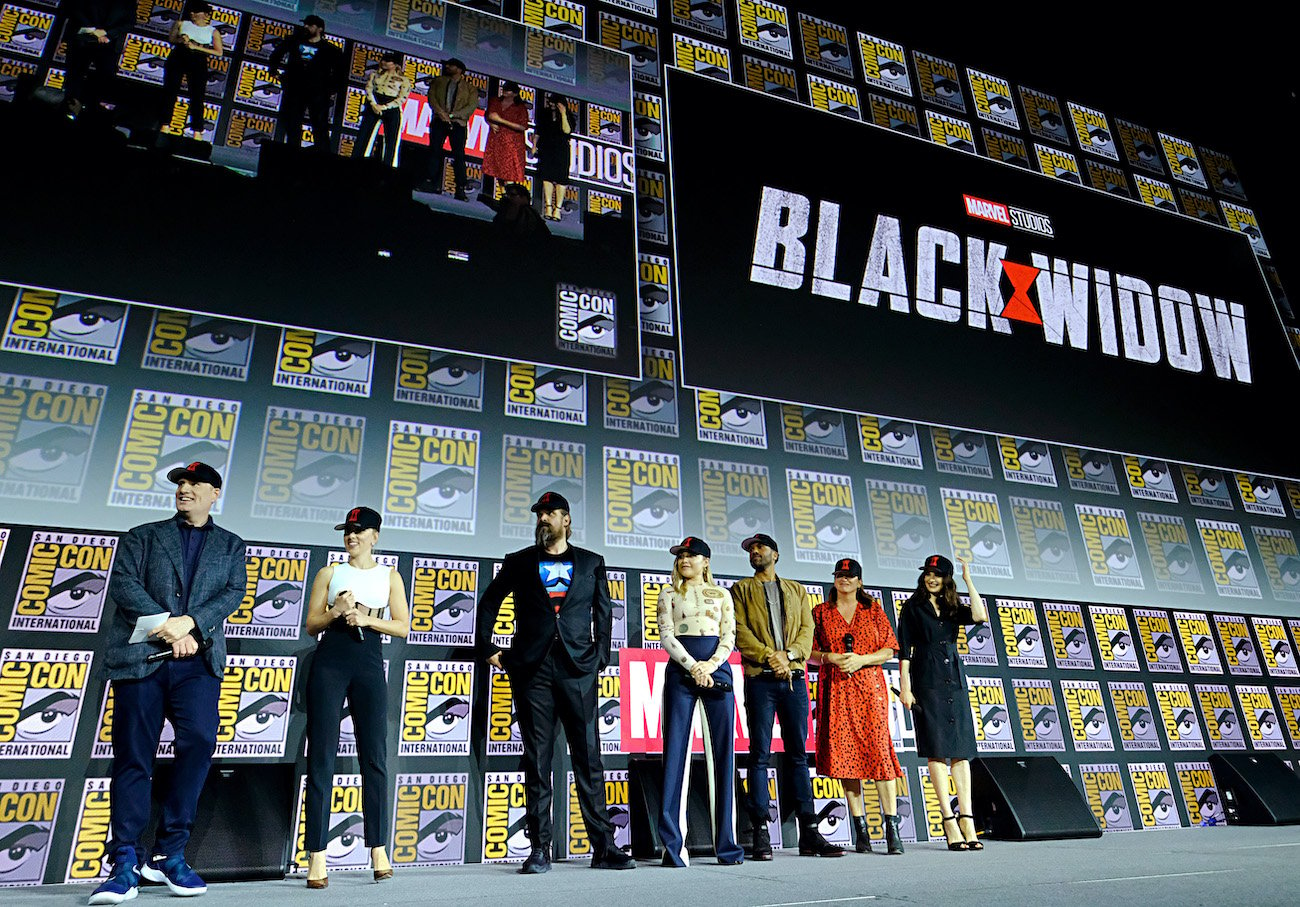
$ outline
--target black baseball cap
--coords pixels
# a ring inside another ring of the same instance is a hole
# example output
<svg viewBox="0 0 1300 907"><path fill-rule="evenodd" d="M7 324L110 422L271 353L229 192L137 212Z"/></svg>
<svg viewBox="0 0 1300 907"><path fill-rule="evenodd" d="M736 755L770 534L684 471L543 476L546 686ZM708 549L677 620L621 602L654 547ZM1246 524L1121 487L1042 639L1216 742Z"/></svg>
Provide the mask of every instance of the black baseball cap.
<svg viewBox="0 0 1300 907"><path fill-rule="evenodd" d="M843 576L858 578L862 578L862 568L859 562L850 558L845 558L836 562L833 574L836 578Z"/></svg>
<svg viewBox="0 0 1300 907"><path fill-rule="evenodd" d="M762 544L774 551L779 552L778 544L771 536L762 533L758 533L742 541L741 548L747 552L756 544Z"/></svg>
<svg viewBox="0 0 1300 907"><path fill-rule="evenodd" d="M922 566L917 569L923 572L934 572L945 577L949 577L953 576L954 570L954 565L949 559L941 555L932 555L927 558Z"/></svg>
<svg viewBox="0 0 1300 907"><path fill-rule="evenodd" d="M357 530L372 529L379 531L382 524L382 516L377 512L369 507L359 506L351 509L347 514L344 521L335 526L335 530Z"/></svg>
<svg viewBox="0 0 1300 907"><path fill-rule="evenodd" d="M547 491L542 494L534 505L530 508L531 512L536 513L546 511L563 510L568 513L570 509L569 503L566 497L554 491Z"/></svg>
<svg viewBox="0 0 1300 907"><path fill-rule="evenodd" d="M444 68L448 66L454 66L458 68L463 72L467 70L467 68L464 62L458 58L454 57L447 60L443 63Z"/></svg>
<svg viewBox="0 0 1300 907"><path fill-rule="evenodd" d="M690 536L685 538L679 545L672 546L669 550L671 554L676 556L684 553L694 555L701 555L705 557L711 557L711 548L705 541L697 537Z"/></svg>
<svg viewBox="0 0 1300 907"><path fill-rule="evenodd" d="M325 21L320 16L314 15L308 15L301 21L306 25L313 25L325 29Z"/></svg>
<svg viewBox="0 0 1300 907"><path fill-rule="evenodd" d="M197 483L207 483L218 489L222 487L222 477L216 469L206 463L195 461L186 466L174 468L168 472L167 477L168 481L177 484L184 479Z"/></svg>

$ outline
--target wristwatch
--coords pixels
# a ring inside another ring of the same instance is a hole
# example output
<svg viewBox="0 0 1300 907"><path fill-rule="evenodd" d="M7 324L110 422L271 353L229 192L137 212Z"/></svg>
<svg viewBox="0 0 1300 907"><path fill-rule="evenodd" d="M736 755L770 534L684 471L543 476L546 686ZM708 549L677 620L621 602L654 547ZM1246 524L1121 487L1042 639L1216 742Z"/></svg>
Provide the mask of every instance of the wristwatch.
<svg viewBox="0 0 1300 907"><path fill-rule="evenodd" d="M792 662L798 660L798 656L794 650L787 649L785 653L788 660Z"/></svg>

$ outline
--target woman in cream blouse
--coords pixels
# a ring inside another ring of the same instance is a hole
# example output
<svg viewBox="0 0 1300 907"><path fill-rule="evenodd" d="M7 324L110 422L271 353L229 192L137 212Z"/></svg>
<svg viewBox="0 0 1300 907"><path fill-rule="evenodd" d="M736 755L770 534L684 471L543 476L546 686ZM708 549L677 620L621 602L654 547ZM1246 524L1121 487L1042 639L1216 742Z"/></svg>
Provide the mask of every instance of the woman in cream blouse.
<svg viewBox="0 0 1300 907"><path fill-rule="evenodd" d="M734 796L734 747L735 703L732 675L728 659L735 645L734 607L729 592L713 582L709 566L711 550L703 540L691 536L669 550L675 557L671 584L662 589L656 606L661 644L670 657L663 686L662 729L664 774L663 805L658 824L665 866L683 867L689 864L683 833L690 769L691 723L697 707L703 710L704 754L711 785L710 803L715 853L720 865L737 865L743 861L743 849L736 843Z"/></svg>

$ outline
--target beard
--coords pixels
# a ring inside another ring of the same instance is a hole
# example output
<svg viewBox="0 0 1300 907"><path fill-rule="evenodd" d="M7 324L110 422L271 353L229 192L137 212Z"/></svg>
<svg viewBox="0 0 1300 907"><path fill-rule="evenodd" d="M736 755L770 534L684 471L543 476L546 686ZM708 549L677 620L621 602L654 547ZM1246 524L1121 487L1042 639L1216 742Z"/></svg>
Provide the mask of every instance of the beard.
<svg viewBox="0 0 1300 907"><path fill-rule="evenodd" d="M539 522L535 529L535 541L538 546L544 548L548 547L560 539L562 537L548 524Z"/></svg>

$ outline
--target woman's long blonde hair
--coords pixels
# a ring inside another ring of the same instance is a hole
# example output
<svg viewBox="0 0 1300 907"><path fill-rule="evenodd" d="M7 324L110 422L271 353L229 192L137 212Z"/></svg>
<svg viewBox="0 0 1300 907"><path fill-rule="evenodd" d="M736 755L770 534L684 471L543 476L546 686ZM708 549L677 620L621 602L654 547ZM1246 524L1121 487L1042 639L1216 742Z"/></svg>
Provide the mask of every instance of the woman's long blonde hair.
<svg viewBox="0 0 1300 907"><path fill-rule="evenodd" d="M674 558L671 584L675 592L679 594L684 594L686 585L684 578L680 574L677 565L678 559ZM704 567L703 575L704 585L718 585L714 582L710 566L707 562Z"/></svg>

